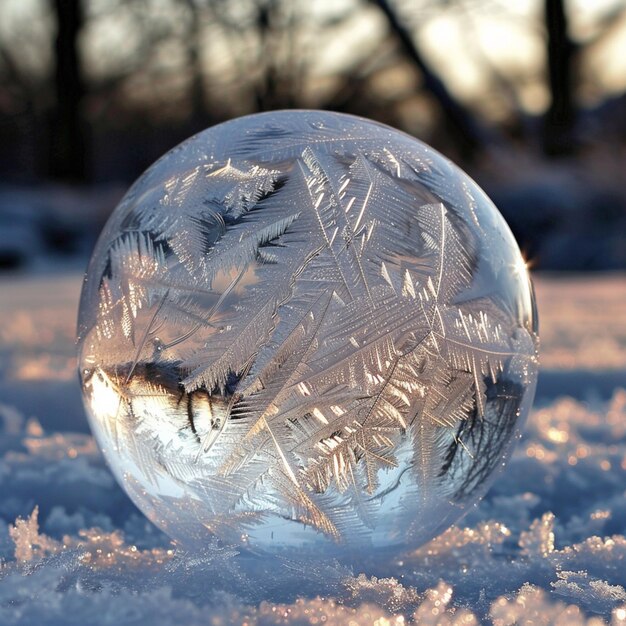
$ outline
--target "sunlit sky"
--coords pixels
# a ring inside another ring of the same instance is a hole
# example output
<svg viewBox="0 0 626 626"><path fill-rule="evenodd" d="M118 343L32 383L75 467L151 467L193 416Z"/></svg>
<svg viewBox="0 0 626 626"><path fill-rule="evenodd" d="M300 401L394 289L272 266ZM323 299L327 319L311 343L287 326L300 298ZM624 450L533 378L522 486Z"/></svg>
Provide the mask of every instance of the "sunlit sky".
<svg viewBox="0 0 626 626"><path fill-rule="evenodd" d="M509 83L511 95L523 109L535 113L544 111L549 99L544 79L545 53L542 0L465 0L451 1L423 0L419 2L396 0L395 5L412 29L426 57L456 95L481 106L489 113L495 105L485 98L487 87L500 77L501 84ZM568 0L567 5L572 37L582 43L598 39L584 53L580 69L582 101L592 103L609 94L623 92L626 88L626 0ZM319 76L337 69L348 68L357 60L372 54L371 42L383 40L386 24L380 12L368 3L355 0L321 0L315 3L302 3L311 25L349 14L343 25L330 24L328 30L336 29L340 36L327 36L318 48L304 30L297 47L312 50L317 58L313 75ZM83 55L88 74L96 76L123 70L137 45L137 5L109 0L94 0L84 3L88 19L83 38ZM5 47L13 50L18 44L17 64L33 75L44 74L51 50L49 0L1 0L0 5L0 39ZM228 48L229 42L212 29L202 53L211 72L223 75L234 70L236 53ZM160 15L176 29L179 16L172 14L172 3L167 0L150 0L150 24ZM170 66L186 62L178 46L165 44L159 48L158 63ZM232 12L246 3L229 3ZM617 16L610 27L606 27L607 17ZM250 44L242 38L242 47Z"/></svg>
<svg viewBox="0 0 626 626"><path fill-rule="evenodd" d="M476 3L465 10L458 10L465 3L456 3L457 10L430 19L418 31L426 51L447 76L449 85L461 96L476 98L483 87L485 78L481 65L475 61L482 58L504 75L517 77L523 106L531 112L540 112L548 104L548 94L543 82L537 79L537 67L544 66L545 48L543 27L540 22L544 3L540 0L485 1L480 10L475 9ZM581 68L587 78L593 77L596 87L586 94L589 100L597 99L602 93L617 93L626 90L626 16L622 14L606 39L591 47ZM567 3L571 36L578 42L584 42L597 36L602 19L625 5L618 0L571 0Z"/></svg>

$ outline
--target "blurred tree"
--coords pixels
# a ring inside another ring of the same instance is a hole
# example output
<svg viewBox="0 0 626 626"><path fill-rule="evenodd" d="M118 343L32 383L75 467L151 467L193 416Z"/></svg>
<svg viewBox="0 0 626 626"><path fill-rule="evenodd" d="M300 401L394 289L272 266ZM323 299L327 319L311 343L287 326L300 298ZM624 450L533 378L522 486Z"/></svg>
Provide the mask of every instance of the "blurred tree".
<svg viewBox="0 0 626 626"><path fill-rule="evenodd" d="M575 120L575 108L573 86L574 79L573 64L575 47L569 36L567 17L563 0L545 0L545 19L547 34L547 67L550 101L544 120L543 135L543 147L547 156L555 156L572 153L574 147L573 131Z"/></svg>
<svg viewBox="0 0 626 626"><path fill-rule="evenodd" d="M194 122L200 124L205 119L209 105L204 84L204 76L202 54L202 13L197 0L182 0L188 9L188 13L187 64L191 75L189 91L190 107L191 111L190 115Z"/></svg>
<svg viewBox="0 0 626 626"><path fill-rule="evenodd" d="M326 108L368 116L417 134L464 162L497 148L522 147L525 153L568 154L580 133L581 89L593 89L602 99L601 71L584 70L587 57L602 47L606 33L615 33L623 0L616 0L606 19L595 17L593 33L581 36L580 21L563 0L542 0L543 12L500 0L340 0L318 3L299 0L96 0L80 4L80 0L4 0L0 5L0 139L15 152L18 142L46 155L44 171L60 180L83 180L90 170L90 152L97 154L92 170L97 178L133 177L161 152L190 133L233 116L277 108ZM22 171L32 166L25 156L20 162L5 155L0 160Z"/></svg>
<svg viewBox="0 0 626 626"><path fill-rule="evenodd" d="M409 29L396 10L388 0L371 0L374 4L378 6L387 19L391 32L396 36L404 52L415 66L422 77L424 86L439 104L445 120L447 133L458 145L461 154L465 159L470 160L493 139L493 133L488 132L474 115L463 104L453 97L443 81L437 75L426 61Z"/></svg>
<svg viewBox="0 0 626 626"><path fill-rule="evenodd" d="M86 134L87 130L83 120L81 107L85 91L78 48L78 40L83 23L82 9L80 0L52 0L52 7L55 15L56 31L54 50L54 104L51 112L48 169L52 178L75 182L84 182L88 172L88 140Z"/></svg>

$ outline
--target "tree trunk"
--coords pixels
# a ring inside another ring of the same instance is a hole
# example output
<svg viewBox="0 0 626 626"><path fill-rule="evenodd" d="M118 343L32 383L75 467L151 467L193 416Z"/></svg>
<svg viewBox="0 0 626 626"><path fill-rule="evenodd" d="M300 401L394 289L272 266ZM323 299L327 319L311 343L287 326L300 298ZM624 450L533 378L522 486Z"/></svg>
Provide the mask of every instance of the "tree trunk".
<svg viewBox="0 0 626 626"><path fill-rule="evenodd" d="M204 86L204 76L201 52L202 46L201 13L199 4L194 0L184 0L190 15L189 31L187 38L187 63L191 73L190 96L190 115L193 128L202 128L207 124L209 107L207 100L207 95Z"/></svg>
<svg viewBox="0 0 626 626"><path fill-rule="evenodd" d="M88 166L87 161L87 145L81 112L81 103L85 93L81 72L78 48L78 38L83 22L80 0L52 0L52 9L56 17L57 29L55 44L54 90L55 102L51 117L49 156L48 157L48 172L55 179L72 182L84 182L87 177Z"/></svg>
<svg viewBox="0 0 626 626"><path fill-rule="evenodd" d="M547 34L548 79L551 98L551 103L545 115L543 130L543 148L546 155L553 156L569 154L574 150L573 132L575 120L575 111L573 99L572 78L572 65L575 48L568 35L567 18L563 0L545 0L545 15Z"/></svg>

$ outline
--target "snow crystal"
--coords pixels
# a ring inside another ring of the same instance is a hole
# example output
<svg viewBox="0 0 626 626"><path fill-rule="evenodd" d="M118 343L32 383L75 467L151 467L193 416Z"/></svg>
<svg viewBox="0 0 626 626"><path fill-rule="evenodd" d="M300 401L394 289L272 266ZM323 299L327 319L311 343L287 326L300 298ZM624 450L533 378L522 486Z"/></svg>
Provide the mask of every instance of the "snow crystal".
<svg viewBox="0 0 626 626"><path fill-rule="evenodd" d="M52 540L47 536L39 534L38 515L38 507L36 507L27 519L18 518L13 525L9 527L9 534L15 544L15 560L21 563L30 561L34 559L39 559L52 552L56 552L58 548L58 543Z"/></svg>

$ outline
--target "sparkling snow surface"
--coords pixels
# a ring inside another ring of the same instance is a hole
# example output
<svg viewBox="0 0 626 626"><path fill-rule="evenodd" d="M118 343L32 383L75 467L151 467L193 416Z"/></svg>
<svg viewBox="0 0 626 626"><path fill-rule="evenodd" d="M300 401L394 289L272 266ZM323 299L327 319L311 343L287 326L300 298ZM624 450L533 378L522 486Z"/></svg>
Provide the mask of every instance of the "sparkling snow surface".
<svg viewBox="0 0 626 626"><path fill-rule="evenodd" d="M371 571L360 573L331 562L323 567L285 567L283 575L265 576L262 563L243 561L233 549L208 544L204 553L183 553L137 511L115 482L90 436L80 399L74 355L75 320L81 275L58 274L34 277L3 277L0 285L0 624L406 624L626 623L626 277L618 274L575 277L539 276L536 281L540 323L542 367L535 408L511 462L481 504L455 528L398 561L371 563Z"/></svg>

